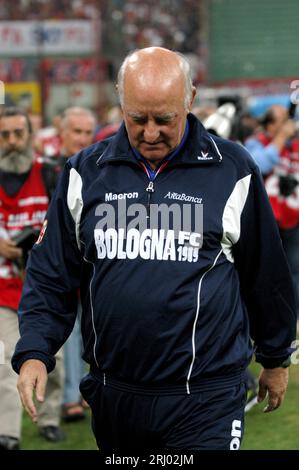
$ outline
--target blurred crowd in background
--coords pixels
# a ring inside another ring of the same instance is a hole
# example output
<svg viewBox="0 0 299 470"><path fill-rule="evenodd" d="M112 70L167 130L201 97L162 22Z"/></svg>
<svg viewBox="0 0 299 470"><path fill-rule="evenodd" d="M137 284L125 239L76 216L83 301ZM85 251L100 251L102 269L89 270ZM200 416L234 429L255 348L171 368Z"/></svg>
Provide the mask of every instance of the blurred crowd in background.
<svg viewBox="0 0 299 470"><path fill-rule="evenodd" d="M13 2L2 0L0 3L0 20L25 20L60 19L88 19L98 14L99 0L52 0L51 2L47 0L17 0Z"/></svg>

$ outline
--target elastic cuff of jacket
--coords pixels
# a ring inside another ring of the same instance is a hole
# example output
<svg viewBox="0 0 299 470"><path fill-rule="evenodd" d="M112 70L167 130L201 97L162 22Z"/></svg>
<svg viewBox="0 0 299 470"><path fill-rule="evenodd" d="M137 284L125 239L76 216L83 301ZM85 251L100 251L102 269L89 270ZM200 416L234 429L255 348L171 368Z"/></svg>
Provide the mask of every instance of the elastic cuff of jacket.
<svg viewBox="0 0 299 470"><path fill-rule="evenodd" d="M264 368L268 369L272 369L278 367L280 367L283 362L289 358L289 355L286 355L278 358L277 357L273 358L258 358L257 357L256 362L260 363L263 367Z"/></svg>
<svg viewBox="0 0 299 470"><path fill-rule="evenodd" d="M28 353L20 359L17 363L17 365L15 371L19 374L21 367L23 363L30 359L40 360L40 361L44 363L47 369L48 374L49 373L55 368L56 362L55 358L54 357L51 361L46 355L39 353Z"/></svg>

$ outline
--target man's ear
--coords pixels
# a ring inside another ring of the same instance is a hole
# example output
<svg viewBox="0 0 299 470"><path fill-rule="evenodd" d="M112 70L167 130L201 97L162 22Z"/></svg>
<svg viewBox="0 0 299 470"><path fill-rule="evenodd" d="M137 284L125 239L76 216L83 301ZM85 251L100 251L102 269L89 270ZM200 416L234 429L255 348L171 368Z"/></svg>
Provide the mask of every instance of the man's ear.
<svg viewBox="0 0 299 470"><path fill-rule="evenodd" d="M197 90L195 86L193 86L192 89L192 96L189 108L189 112L191 111L193 104L197 91Z"/></svg>
<svg viewBox="0 0 299 470"><path fill-rule="evenodd" d="M119 105L122 112L122 107L120 103L121 99L120 101L119 91L119 87L117 83L115 85L115 89L119 97Z"/></svg>

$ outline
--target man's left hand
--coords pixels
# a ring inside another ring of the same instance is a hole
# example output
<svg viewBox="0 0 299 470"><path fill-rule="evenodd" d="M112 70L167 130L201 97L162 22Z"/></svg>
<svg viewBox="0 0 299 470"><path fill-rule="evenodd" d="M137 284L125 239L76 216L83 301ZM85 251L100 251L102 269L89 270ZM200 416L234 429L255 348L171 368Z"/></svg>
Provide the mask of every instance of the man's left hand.
<svg viewBox="0 0 299 470"><path fill-rule="evenodd" d="M259 382L258 403L262 402L268 394L268 403L263 412L270 412L280 407L284 399L287 387L288 382L288 378L289 372L287 368L278 367L273 369L263 369L261 373L259 378Z"/></svg>

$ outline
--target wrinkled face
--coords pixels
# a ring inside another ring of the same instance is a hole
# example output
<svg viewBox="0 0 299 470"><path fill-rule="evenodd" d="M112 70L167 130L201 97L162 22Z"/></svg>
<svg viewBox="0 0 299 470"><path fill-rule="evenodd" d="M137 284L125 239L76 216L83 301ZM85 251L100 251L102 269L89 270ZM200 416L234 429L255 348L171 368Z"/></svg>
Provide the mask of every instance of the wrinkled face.
<svg viewBox="0 0 299 470"><path fill-rule="evenodd" d="M0 145L2 156L1 158L8 157L16 152L18 153L22 153L26 152L30 140L30 136L28 127L25 116L20 115L4 117L0 118Z"/></svg>
<svg viewBox="0 0 299 470"><path fill-rule="evenodd" d="M94 119L90 116L84 114L80 115L70 115L64 129L62 131L61 135L64 152L67 157L71 156L75 154L84 148L92 144L95 127Z"/></svg>
<svg viewBox="0 0 299 470"><path fill-rule="evenodd" d="M154 166L179 145L185 130L187 114L189 110L185 108L184 103L185 94L184 87L184 80L181 76L173 80L165 81L159 83L159 77L155 80L150 80L146 76L144 82L140 75L127 72L124 82L124 89L122 110L130 144L138 150L142 155L146 159Z"/></svg>

